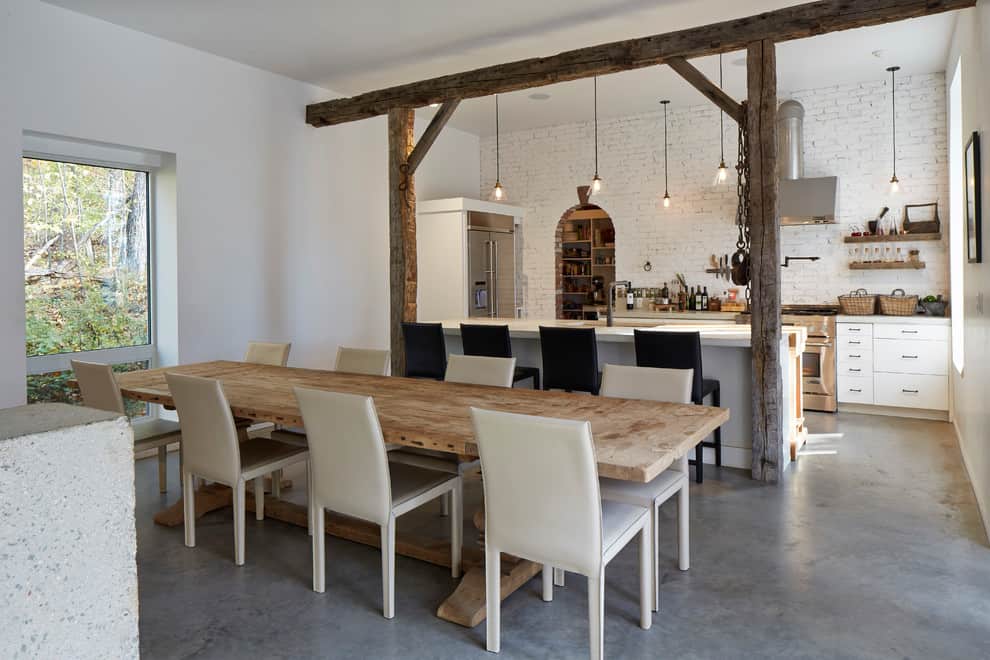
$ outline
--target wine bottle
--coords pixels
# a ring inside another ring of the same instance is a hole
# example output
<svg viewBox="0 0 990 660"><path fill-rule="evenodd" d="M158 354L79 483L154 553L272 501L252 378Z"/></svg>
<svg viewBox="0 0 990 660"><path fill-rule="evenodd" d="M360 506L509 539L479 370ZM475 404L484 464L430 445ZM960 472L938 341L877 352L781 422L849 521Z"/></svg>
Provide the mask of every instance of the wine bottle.
<svg viewBox="0 0 990 660"><path fill-rule="evenodd" d="M695 311L695 291L693 285L689 292L687 304L688 311Z"/></svg>
<svg viewBox="0 0 990 660"><path fill-rule="evenodd" d="M626 294L626 307L628 311L634 309L635 299L633 289L629 287Z"/></svg>
<svg viewBox="0 0 990 660"><path fill-rule="evenodd" d="M661 304L665 305L669 305L670 303L669 288L668 290L667 282L665 282L661 290Z"/></svg>
<svg viewBox="0 0 990 660"><path fill-rule="evenodd" d="M708 311L709 307L709 296L707 290L707 286L705 286L702 295L702 311Z"/></svg>

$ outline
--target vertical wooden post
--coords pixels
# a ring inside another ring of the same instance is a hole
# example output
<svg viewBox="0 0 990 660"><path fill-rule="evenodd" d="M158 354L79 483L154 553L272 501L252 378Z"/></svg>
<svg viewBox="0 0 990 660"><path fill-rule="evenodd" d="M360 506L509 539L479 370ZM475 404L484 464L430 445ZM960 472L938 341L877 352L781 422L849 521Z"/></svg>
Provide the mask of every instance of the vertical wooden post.
<svg viewBox="0 0 990 660"><path fill-rule="evenodd" d="M748 143L750 175L749 198L751 226L752 392L752 477L769 483L779 481L783 462L784 442L781 423L782 405L781 364L780 360L781 322L778 196L776 165L777 142L776 127L777 94L775 44L770 39L749 43L747 50L748 105L747 112Z"/></svg>
<svg viewBox="0 0 990 660"><path fill-rule="evenodd" d="M389 161L389 235L390 257L389 272L390 306L390 342L392 375L404 375L405 360L401 322L416 320L416 288L417 276L415 208L415 192L413 175L408 171L407 162L413 146L414 111L410 108L392 108L388 114Z"/></svg>

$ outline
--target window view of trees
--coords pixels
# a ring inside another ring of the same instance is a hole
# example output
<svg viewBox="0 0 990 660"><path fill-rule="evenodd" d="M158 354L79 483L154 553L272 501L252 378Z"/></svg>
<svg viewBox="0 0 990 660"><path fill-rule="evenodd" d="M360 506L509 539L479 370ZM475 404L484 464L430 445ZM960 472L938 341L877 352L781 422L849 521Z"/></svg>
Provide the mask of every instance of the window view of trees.
<svg viewBox="0 0 990 660"><path fill-rule="evenodd" d="M23 162L25 289L26 299L26 352L30 356L149 344L147 173L141 172L27 158Z"/></svg>
<svg viewBox="0 0 990 660"><path fill-rule="evenodd" d="M24 254L26 323L26 353L28 358L93 350L140 346L150 343L148 264L148 174L144 172L30 158L23 158ZM71 370L30 374L27 380L27 401L56 401L79 403L78 391L69 385ZM148 368L147 360L116 365L116 371ZM130 415L144 414L146 405L127 401L127 410Z"/></svg>

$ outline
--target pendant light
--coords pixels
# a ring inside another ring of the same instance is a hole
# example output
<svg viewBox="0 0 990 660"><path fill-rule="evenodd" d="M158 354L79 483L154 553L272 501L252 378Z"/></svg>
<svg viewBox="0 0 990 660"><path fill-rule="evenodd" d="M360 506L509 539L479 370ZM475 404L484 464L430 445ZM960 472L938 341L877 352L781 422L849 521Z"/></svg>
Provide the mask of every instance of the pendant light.
<svg viewBox="0 0 990 660"><path fill-rule="evenodd" d="M892 118L892 177L890 180L890 192L895 193L899 192L900 186L896 171L897 152L896 149L896 109L895 86L895 73L901 68L898 66L891 66L886 69L891 74L891 86Z"/></svg>
<svg viewBox="0 0 990 660"><path fill-rule="evenodd" d="M662 100L659 102L663 105L664 111L664 171L665 191L662 200L663 207L668 209L671 205L671 200L668 188L668 150L667 127L667 107L670 102L669 100Z"/></svg>
<svg viewBox="0 0 990 660"><path fill-rule="evenodd" d="M495 98L496 149L496 181L492 192L492 196L495 201L503 201L506 196L505 190L500 181L500 145L499 122L499 113L498 96L496 93Z"/></svg>
<svg viewBox="0 0 990 660"><path fill-rule="evenodd" d="M591 193L596 194L600 192L602 188L603 182L599 175L598 168L598 133L597 110L597 76L593 77L594 87L594 143L595 165L595 170L591 185Z"/></svg>
<svg viewBox="0 0 990 660"><path fill-rule="evenodd" d="M725 162L724 151L724 111L720 111L720 160L715 179L716 185L721 184L726 182L728 178L728 169ZM723 66L722 55L720 52L719 57L719 88L723 89Z"/></svg>

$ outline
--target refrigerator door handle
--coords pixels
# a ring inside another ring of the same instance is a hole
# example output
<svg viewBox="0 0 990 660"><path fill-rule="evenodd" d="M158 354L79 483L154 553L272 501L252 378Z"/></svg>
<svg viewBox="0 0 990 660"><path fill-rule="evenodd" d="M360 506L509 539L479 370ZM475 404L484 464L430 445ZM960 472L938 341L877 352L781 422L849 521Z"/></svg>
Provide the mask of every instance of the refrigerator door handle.
<svg viewBox="0 0 990 660"><path fill-rule="evenodd" d="M498 316L498 242L493 240L492 242L493 248L493 253L492 280L493 284L492 307L492 312L491 316L494 318Z"/></svg>

